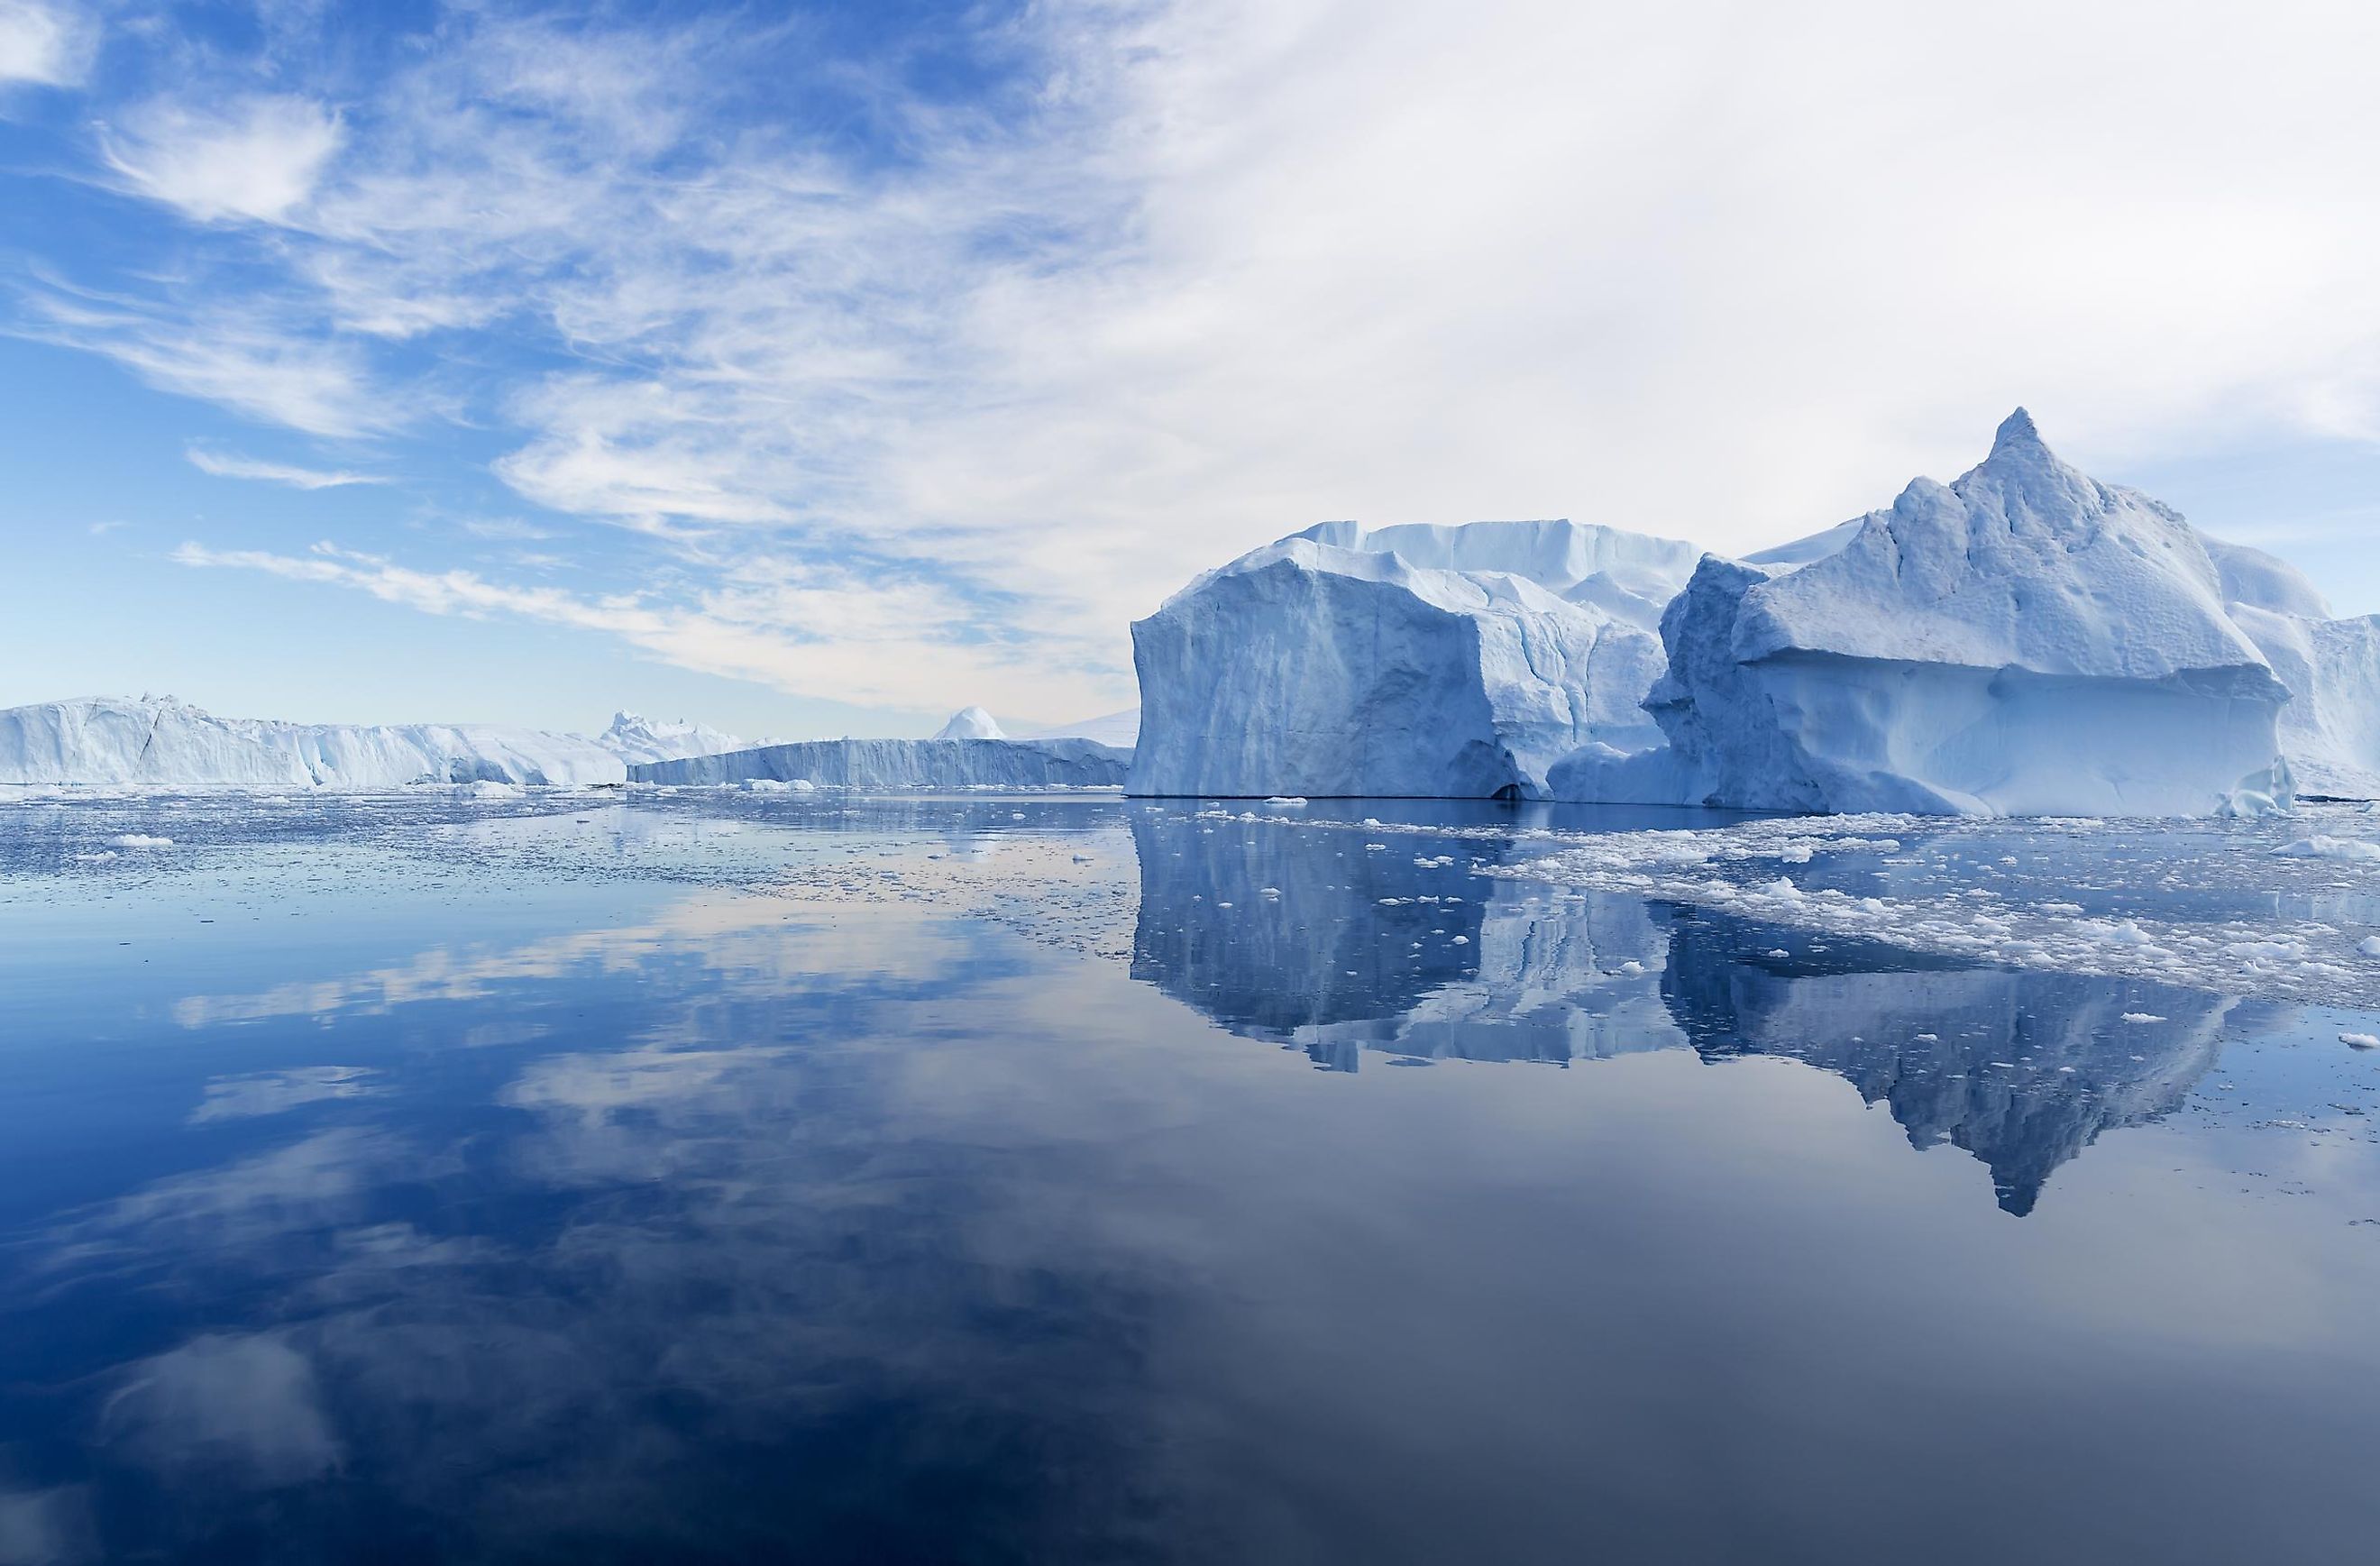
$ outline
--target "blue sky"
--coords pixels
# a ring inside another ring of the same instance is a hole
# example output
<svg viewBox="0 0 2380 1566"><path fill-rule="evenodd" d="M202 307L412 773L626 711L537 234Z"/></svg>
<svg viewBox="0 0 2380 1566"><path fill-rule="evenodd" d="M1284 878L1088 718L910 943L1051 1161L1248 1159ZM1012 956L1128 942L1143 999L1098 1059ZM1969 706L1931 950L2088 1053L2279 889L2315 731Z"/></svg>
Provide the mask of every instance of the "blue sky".
<svg viewBox="0 0 2380 1566"><path fill-rule="evenodd" d="M1130 704L1128 622L1204 565L1327 516L1378 523L1559 514L1749 550L1886 504L1912 474L1961 471L2021 401L2067 457L2306 565L2343 612L2380 612L2380 112L2366 87L2380 25L2354 6L1992 6L1985 27L1950 8L1233 0L692 6L0 0L0 701L167 690L224 712L320 720L480 720L591 728L619 706L755 733L921 733L967 701L1029 726Z"/></svg>

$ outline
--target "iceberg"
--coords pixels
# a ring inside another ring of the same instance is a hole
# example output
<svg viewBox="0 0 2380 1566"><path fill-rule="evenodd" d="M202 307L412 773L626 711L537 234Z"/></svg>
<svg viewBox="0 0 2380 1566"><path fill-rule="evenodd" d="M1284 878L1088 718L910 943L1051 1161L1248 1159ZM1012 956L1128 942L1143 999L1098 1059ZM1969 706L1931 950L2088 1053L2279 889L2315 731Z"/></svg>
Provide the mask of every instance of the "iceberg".
<svg viewBox="0 0 2380 1566"><path fill-rule="evenodd" d="M661 784L715 785L772 781L792 784L862 789L1115 787L1123 783L1131 753L1083 739L843 739L784 743L726 753L638 764L628 769L630 781Z"/></svg>
<svg viewBox="0 0 2380 1566"><path fill-rule="evenodd" d="M2194 815L2276 807L2290 796L2280 727L2292 691L2231 612L2231 591L2273 592L2243 555L2234 555L2229 589L2216 552L2174 511L2135 492L2097 482L2054 456L2022 408L2001 424L1989 457L1950 485L1914 480L1894 504L1767 563L1706 557L1661 620L1668 669L1645 699L1668 746L1625 757L1585 747L1550 771L1556 797L1822 812Z"/></svg>
<svg viewBox="0 0 2380 1566"><path fill-rule="evenodd" d="M954 713L931 737L936 740L974 739L1002 740L1007 737L988 710L978 705L970 705Z"/></svg>
<svg viewBox="0 0 2380 1566"><path fill-rule="evenodd" d="M1584 745L1626 754L1660 741L1640 702L1663 667L1658 617L1699 558L1690 544L1563 520L1361 529L1353 523L1327 523L1248 553L1196 579L1132 629L1143 705L1128 793L1151 795L1544 797L1548 767Z"/></svg>
<svg viewBox="0 0 2380 1566"><path fill-rule="evenodd" d="M589 738L513 727L468 724L344 725L224 718L168 697L134 699L102 696L0 710L0 783L34 784L298 787L382 789L418 783L494 783L571 786L623 783L627 770L619 756Z"/></svg>
<svg viewBox="0 0 2380 1566"><path fill-rule="evenodd" d="M686 721L658 722L621 710L595 742L628 765L750 748L752 742L700 723Z"/></svg>
<svg viewBox="0 0 2380 1566"><path fill-rule="evenodd" d="M2322 593L2297 569L2259 551L2210 539L2204 540L2220 572L2229 614L2255 643L2292 697L2278 720L2281 747L2301 793L2308 797L2380 798L2380 616L2334 618Z"/></svg>

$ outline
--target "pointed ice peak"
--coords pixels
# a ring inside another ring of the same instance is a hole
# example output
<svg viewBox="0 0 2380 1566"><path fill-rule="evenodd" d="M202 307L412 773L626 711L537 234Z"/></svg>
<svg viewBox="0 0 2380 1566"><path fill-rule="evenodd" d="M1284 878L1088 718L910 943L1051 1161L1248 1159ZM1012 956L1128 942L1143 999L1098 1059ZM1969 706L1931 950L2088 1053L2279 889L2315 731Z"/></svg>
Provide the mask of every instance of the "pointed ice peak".
<svg viewBox="0 0 2380 1566"><path fill-rule="evenodd" d="M2041 447L2043 443L2036 426L2032 417L2024 407L2019 407L1998 425L1991 454L1996 456L2019 446Z"/></svg>
<svg viewBox="0 0 2380 1566"><path fill-rule="evenodd" d="M1002 739L1006 737L992 716L980 705L971 705L954 713L932 737L936 739Z"/></svg>
<svg viewBox="0 0 2380 1566"><path fill-rule="evenodd" d="M2059 458L2045 444L2030 414L2020 407L1999 424L1989 456L1949 486L1951 492L1964 502L2008 519L2025 518L2058 528L2078 524L2112 504L2114 492Z"/></svg>

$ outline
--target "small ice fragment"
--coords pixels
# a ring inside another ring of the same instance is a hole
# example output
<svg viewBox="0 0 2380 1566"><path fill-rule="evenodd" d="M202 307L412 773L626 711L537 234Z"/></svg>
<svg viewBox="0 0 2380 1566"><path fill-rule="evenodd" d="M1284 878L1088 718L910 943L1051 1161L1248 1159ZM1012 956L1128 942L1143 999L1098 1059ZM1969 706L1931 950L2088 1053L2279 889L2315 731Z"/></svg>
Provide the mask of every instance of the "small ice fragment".
<svg viewBox="0 0 2380 1566"><path fill-rule="evenodd" d="M2311 857L2360 862L2380 862L2380 843L2320 835L2315 835L2275 848L2271 852L2277 856Z"/></svg>
<svg viewBox="0 0 2380 1566"><path fill-rule="evenodd" d="M2160 1015L2139 1012L2129 1012L2121 1014L2122 1023L2139 1025L2164 1023L2166 1018Z"/></svg>
<svg viewBox="0 0 2380 1566"><path fill-rule="evenodd" d="M111 844L123 848L153 848L171 847L175 842L172 838L132 832L118 835L108 840Z"/></svg>
<svg viewBox="0 0 2380 1566"><path fill-rule="evenodd" d="M2339 1041L2358 1050L2380 1049L2380 1037L2369 1033L2352 1032L2343 1032L2338 1035Z"/></svg>

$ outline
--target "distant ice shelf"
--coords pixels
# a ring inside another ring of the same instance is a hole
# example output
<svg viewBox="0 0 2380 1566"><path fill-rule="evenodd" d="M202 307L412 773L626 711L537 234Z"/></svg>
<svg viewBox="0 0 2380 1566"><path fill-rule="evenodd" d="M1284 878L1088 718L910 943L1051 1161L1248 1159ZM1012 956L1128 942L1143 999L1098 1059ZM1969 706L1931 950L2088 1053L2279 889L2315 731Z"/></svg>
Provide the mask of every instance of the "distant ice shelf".
<svg viewBox="0 0 2380 1566"><path fill-rule="evenodd" d="M631 781L654 784L714 785L766 781L856 789L1114 787L1122 785L1132 753L1083 739L1015 740L981 738L911 739L845 739L795 742L722 754L641 764L628 770Z"/></svg>
<svg viewBox="0 0 2380 1566"><path fill-rule="evenodd" d="M0 710L0 783L18 784L224 786L382 789L419 783L492 783L573 786L625 783L627 766L613 750L592 739L519 728L469 724L343 725L223 718L171 698L102 698L50 702Z"/></svg>

